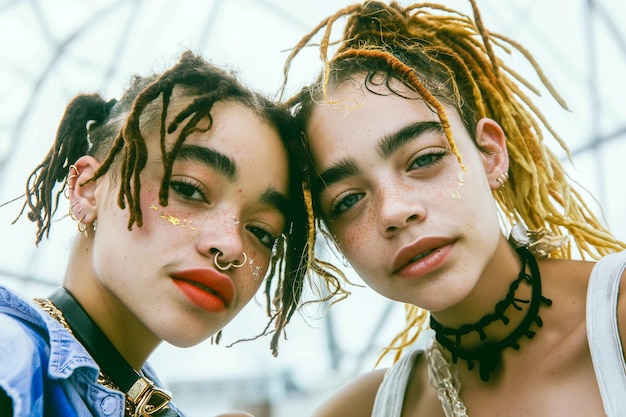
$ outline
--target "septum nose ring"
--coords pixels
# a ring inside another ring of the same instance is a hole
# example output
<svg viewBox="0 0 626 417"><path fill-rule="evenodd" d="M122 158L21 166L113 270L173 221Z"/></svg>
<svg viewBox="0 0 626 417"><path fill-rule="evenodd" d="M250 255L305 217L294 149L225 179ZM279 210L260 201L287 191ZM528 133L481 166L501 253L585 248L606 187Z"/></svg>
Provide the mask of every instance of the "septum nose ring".
<svg viewBox="0 0 626 417"><path fill-rule="evenodd" d="M230 269L231 267L236 268L242 267L246 262L247 260L247 256L245 252L242 252L243 256L243 260L239 263L229 262L225 264L220 264L218 258L223 254L222 252L218 250L214 258L214 263L217 268L223 271Z"/></svg>

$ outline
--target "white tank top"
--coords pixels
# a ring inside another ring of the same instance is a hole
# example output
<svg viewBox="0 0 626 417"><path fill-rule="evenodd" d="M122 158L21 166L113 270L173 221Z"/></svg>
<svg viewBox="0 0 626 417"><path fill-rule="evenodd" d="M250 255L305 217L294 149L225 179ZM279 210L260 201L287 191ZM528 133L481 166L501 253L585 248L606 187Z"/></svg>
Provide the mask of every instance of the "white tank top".
<svg viewBox="0 0 626 417"><path fill-rule="evenodd" d="M626 266L626 251L603 257L594 267L589 282L587 297L587 335L593 363L607 417L626 417L626 364L617 325L617 303L620 280ZM371 417L401 417L403 403L406 389L417 357L425 351L420 347L408 352L392 367L388 370L378 390Z"/></svg>

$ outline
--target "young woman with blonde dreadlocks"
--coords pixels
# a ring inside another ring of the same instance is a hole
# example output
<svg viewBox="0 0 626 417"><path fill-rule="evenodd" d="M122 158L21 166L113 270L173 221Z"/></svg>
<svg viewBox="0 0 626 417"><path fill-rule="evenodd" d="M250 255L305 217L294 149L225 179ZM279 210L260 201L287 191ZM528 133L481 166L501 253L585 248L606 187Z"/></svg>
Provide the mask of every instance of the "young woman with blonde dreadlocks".
<svg viewBox="0 0 626 417"><path fill-rule="evenodd" d="M392 368L367 374L334 395L317 411L316 416L555 416L626 416L626 371L623 348L626 337L626 297L617 295L626 291L624 243L617 241L597 220L571 185L557 157L542 144L544 128L564 146L524 91L528 84L496 56L497 49L521 51L540 72L530 55L515 42L485 30L476 3L472 2L474 18L435 4L406 6L370 1L345 8L323 22L297 45L287 63L324 28L320 49L325 68L318 81L288 101L305 126L304 140L311 162L308 178L317 216L342 253L369 286L382 295L407 304L408 327L390 346L401 351L422 334L418 346L403 354ZM348 19L335 55L328 57L331 29L342 16Z"/></svg>
<svg viewBox="0 0 626 417"><path fill-rule="evenodd" d="M271 318L264 335L273 323L272 350L276 355L278 341L299 303L308 267L319 265L308 257L307 239L312 221L312 210L306 208L300 170L288 161L287 138L300 132L288 112L244 87L230 74L214 67L190 52L185 52L176 65L161 74L135 78L121 100L106 101L99 95L80 94L70 102L61 121L54 145L27 181L25 206L29 219L38 224L37 243L48 234L62 194L69 199L69 217L75 221L79 232L72 248L62 286L49 297L28 302L4 287L0 291L0 416L170 416L179 414L145 361L162 340L181 347L192 346L218 333L251 299L263 283Z"/></svg>

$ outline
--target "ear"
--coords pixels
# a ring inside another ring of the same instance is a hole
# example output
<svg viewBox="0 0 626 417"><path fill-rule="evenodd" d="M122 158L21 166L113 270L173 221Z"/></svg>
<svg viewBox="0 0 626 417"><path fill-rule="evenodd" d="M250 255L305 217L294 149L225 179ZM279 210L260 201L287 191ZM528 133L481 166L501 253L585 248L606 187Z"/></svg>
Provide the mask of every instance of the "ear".
<svg viewBox="0 0 626 417"><path fill-rule="evenodd" d="M476 138L478 146L482 149L483 164L492 190L500 188L508 178L509 162L506 140L506 136L501 126L493 120L488 118L481 118L477 124L476 131Z"/></svg>
<svg viewBox="0 0 626 417"><path fill-rule="evenodd" d="M93 177L100 164L96 159L90 156L82 156L73 164L70 170L67 181L69 192L69 197L71 208L70 214L84 225L88 225L93 224L97 217L97 208L96 191L99 181L87 181Z"/></svg>

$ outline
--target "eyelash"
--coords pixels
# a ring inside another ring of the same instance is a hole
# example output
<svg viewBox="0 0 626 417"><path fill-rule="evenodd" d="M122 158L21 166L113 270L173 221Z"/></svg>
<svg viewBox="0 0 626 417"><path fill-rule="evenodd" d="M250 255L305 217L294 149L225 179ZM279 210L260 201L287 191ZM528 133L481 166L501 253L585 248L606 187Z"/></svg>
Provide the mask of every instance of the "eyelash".
<svg viewBox="0 0 626 417"><path fill-rule="evenodd" d="M178 196L185 200L194 202L207 201L207 196L203 189L194 182L187 179L178 179L170 181L170 186ZM274 245L278 238L278 237L269 230L265 228L257 226L249 226L245 228L252 233L261 243L263 245L271 249ZM190 197L197 193L201 198L196 198ZM190 193L184 191L192 191ZM266 239L269 238L269 243Z"/></svg>
<svg viewBox="0 0 626 417"><path fill-rule="evenodd" d="M256 236L260 240L261 244L271 249L274 245L278 238L277 236L276 236L268 230L262 227L256 226L249 226L245 228ZM258 236L258 231L262 231L265 236L261 237ZM264 242L264 237L269 237L270 241L268 242Z"/></svg>
<svg viewBox="0 0 626 417"><path fill-rule="evenodd" d="M431 148L416 156L411 163L409 167L410 170L419 169L427 169L432 167L436 164L440 164L443 158L449 154L449 150L442 148ZM425 158L430 158L426 165L415 166L418 162Z"/></svg>
<svg viewBox="0 0 626 417"><path fill-rule="evenodd" d="M358 203L362 197L364 193L350 193L335 201L331 206L329 212L329 218L332 219L336 218L340 216L351 209L354 205ZM341 210L340 206L344 205L348 199L354 198L355 197L361 197L351 206Z"/></svg>
<svg viewBox="0 0 626 417"><path fill-rule="evenodd" d="M178 195L184 200L193 201L207 201L206 194L203 189L194 182L187 179L177 179L170 181L170 186L174 191ZM197 192L201 198L195 198L191 197ZM183 191L189 191L190 188L192 192L190 197L190 193L186 193Z"/></svg>

